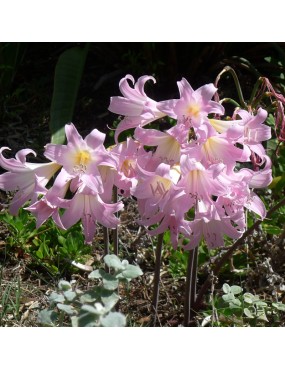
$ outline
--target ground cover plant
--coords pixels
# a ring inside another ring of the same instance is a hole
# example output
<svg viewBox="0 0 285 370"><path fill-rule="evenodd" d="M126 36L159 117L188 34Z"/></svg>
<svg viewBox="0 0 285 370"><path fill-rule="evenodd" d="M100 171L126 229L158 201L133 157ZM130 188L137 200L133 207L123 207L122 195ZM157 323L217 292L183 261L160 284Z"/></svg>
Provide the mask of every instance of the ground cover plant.
<svg viewBox="0 0 285 370"><path fill-rule="evenodd" d="M33 310L38 324L70 325L69 315L73 326L167 325L238 326L283 325L284 211L284 141L285 137L284 98L279 84L277 89L267 77L259 76L245 100L239 76L232 67L225 66L215 79L194 89L186 78L177 80L178 90L174 98L154 100L146 92L146 86L157 82L152 75L144 75L136 79L129 73L119 80L120 95L111 97L108 109L118 117L110 124L110 136L95 127L83 137L71 120L84 63L90 46L69 49L61 55L57 63L50 119L51 141L45 145L39 160L34 149L16 148L15 157L6 155L10 147L3 145L0 151L0 165L6 171L0 177L0 188L7 193L4 197L7 208L2 210L1 218L5 237L2 250L3 260L22 265L25 270L35 268L48 285L52 282L53 289L47 289L49 299L29 300L29 307L19 303L23 294L20 278L13 287L3 272L6 264L1 265L2 312L1 321L5 326L15 319L21 326ZM232 79L235 93L228 95L223 86L224 77ZM136 278L126 289L121 286L119 276L126 280ZM87 278L102 279L98 286Z"/></svg>

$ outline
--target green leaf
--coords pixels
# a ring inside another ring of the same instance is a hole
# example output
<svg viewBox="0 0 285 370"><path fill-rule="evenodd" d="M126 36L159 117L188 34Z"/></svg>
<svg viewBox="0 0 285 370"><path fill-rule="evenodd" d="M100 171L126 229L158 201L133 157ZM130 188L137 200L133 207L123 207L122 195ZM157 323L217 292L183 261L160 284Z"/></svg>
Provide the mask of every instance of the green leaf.
<svg viewBox="0 0 285 370"><path fill-rule="evenodd" d="M63 311L67 314L69 315L73 315L77 313L77 312L72 306L59 303L58 302L57 306L59 310Z"/></svg>
<svg viewBox="0 0 285 370"><path fill-rule="evenodd" d="M63 293L63 294L67 301L72 302L77 296L77 294L73 291L67 291Z"/></svg>
<svg viewBox="0 0 285 370"><path fill-rule="evenodd" d="M111 255L107 255L104 257L104 261L108 267L113 268L116 270L123 270L125 268L122 264L118 256L117 256L113 254Z"/></svg>
<svg viewBox="0 0 285 370"><path fill-rule="evenodd" d="M249 318L254 318L255 316L254 317L252 313L248 308L244 308L244 314Z"/></svg>
<svg viewBox="0 0 285 370"><path fill-rule="evenodd" d="M268 306L266 302L259 300L253 303L259 308L260 307L267 307Z"/></svg>
<svg viewBox="0 0 285 370"><path fill-rule="evenodd" d="M91 313L95 315L101 315L105 313L106 312L104 307L100 303L96 303L94 306L85 304L83 306L82 304L81 310L84 311Z"/></svg>
<svg viewBox="0 0 285 370"><path fill-rule="evenodd" d="M64 280L60 280L58 284L59 289L63 291L68 291L72 289L72 287L70 283Z"/></svg>
<svg viewBox="0 0 285 370"><path fill-rule="evenodd" d="M229 293L222 296L222 297L225 302L229 302L234 300L235 298L235 296L231 293Z"/></svg>
<svg viewBox="0 0 285 370"><path fill-rule="evenodd" d="M72 326L76 327L95 327L99 326L98 320L98 316L93 314L89 312L83 312L76 318L77 317L72 317Z"/></svg>
<svg viewBox="0 0 285 370"><path fill-rule="evenodd" d="M58 319L58 315L52 310L48 309L43 309L45 310L40 311L38 315L38 319L41 324L50 326L54 326L57 319Z"/></svg>
<svg viewBox="0 0 285 370"><path fill-rule="evenodd" d="M62 53L57 63L55 71L54 88L50 113L50 129L52 137L51 142L57 144L63 144L65 141L65 136L64 125L72 121L75 104L78 91L84 67L87 54L89 47L88 43L83 47L77 46L69 49Z"/></svg>
<svg viewBox="0 0 285 370"><path fill-rule="evenodd" d="M257 310L257 315L256 315L258 320L260 320L268 322L268 320L265 313L264 309L260 309L262 310Z"/></svg>
<svg viewBox="0 0 285 370"><path fill-rule="evenodd" d="M90 279L98 279L103 278L103 277L105 273L105 271L101 269L97 269L93 271L88 275L89 280Z"/></svg>
<svg viewBox="0 0 285 370"><path fill-rule="evenodd" d="M102 301L104 305L106 310L108 311L110 310L115 306L119 299L119 296L114 292L106 290L102 290L101 297L101 301Z"/></svg>
<svg viewBox="0 0 285 370"><path fill-rule="evenodd" d="M254 302L255 298L253 294L249 293L244 293L243 297L245 302L249 304L252 304Z"/></svg>
<svg viewBox="0 0 285 370"><path fill-rule="evenodd" d="M122 271L122 275L127 279L133 279L143 274L142 270L137 266L132 265L128 265L124 271Z"/></svg>
<svg viewBox="0 0 285 370"><path fill-rule="evenodd" d="M269 234L273 235L277 235L281 233L282 229L275 225L267 224L263 224L262 226L263 230Z"/></svg>
<svg viewBox="0 0 285 370"><path fill-rule="evenodd" d="M285 312L285 304L281 303L277 302L279 303L272 303L272 306L278 310Z"/></svg>
<svg viewBox="0 0 285 370"><path fill-rule="evenodd" d="M230 301L230 307L237 307L241 306L241 303L239 299L236 298Z"/></svg>
<svg viewBox="0 0 285 370"><path fill-rule="evenodd" d="M231 291L231 293L235 294L233 295L237 295L241 293L242 293L243 290L240 286L234 285L230 287Z"/></svg>
<svg viewBox="0 0 285 370"><path fill-rule="evenodd" d="M231 288L226 282L225 285L224 283L222 287L223 291L223 292L227 294L231 292Z"/></svg>
<svg viewBox="0 0 285 370"><path fill-rule="evenodd" d="M103 317L100 318L100 322L103 327L125 327L126 325L126 318L122 313L116 312L110 312L107 316Z"/></svg>
<svg viewBox="0 0 285 370"><path fill-rule="evenodd" d="M112 290L110 291L117 289L118 285L118 281L115 277L110 274L108 274L106 273L103 279L103 287L108 290Z"/></svg>
<svg viewBox="0 0 285 370"><path fill-rule="evenodd" d="M96 288L95 289L88 291L82 295L80 297L80 301L82 304L95 302L95 301L100 299L100 289Z"/></svg>
<svg viewBox="0 0 285 370"><path fill-rule="evenodd" d="M55 293L57 292L52 292L49 297L50 302L57 303L63 303L65 300L64 296L61 294Z"/></svg>

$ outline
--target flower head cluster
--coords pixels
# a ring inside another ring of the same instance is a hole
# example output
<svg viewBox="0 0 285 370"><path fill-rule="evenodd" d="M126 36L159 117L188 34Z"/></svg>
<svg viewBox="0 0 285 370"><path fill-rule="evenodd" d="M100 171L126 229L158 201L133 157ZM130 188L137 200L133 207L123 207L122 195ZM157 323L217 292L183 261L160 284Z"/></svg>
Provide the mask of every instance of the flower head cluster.
<svg viewBox="0 0 285 370"><path fill-rule="evenodd" d="M81 219L84 229L85 240L88 244L92 241L96 228L96 221L109 228L116 228L119 222L118 218L114 214L124 207L121 202L111 203L111 197L108 193L109 184L112 179L111 172L116 169L116 162L105 148L103 144L105 135L95 129L83 140L73 124L65 125L67 145L50 144L46 145L44 156L52 162L41 164L37 164L26 162L26 155L34 152L28 149L20 151L16 154L16 159L7 159L3 156L2 151L9 148L2 148L0 152L0 165L9 171L0 176L0 188L9 191L17 191L10 207L10 212L14 214L30 199L31 205L26 208L37 217L37 227L41 226L50 216L59 227L66 229L72 226ZM101 173L103 167L110 169L110 176L103 177ZM57 175L52 185L47 187L53 175Z"/></svg>
<svg viewBox="0 0 285 370"><path fill-rule="evenodd" d="M268 140L271 136L270 128L264 124L268 113L260 107L255 114L239 108L235 113L235 119L227 120L217 119L224 115L224 107L211 99L217 90L213 84L207 84L194 91L185 78L178 82L180 98L160 102L156 102L146 96L142 85L152 77L148 76L141 77L132 89L127 82L135 80L129 74L119 82L124 98L112 97L109 110L125 116L119 125L115 136L117 141L121 132L134 127L133 156L128 142L116 144L122 151L117 151L118 159L127 152L123 147L128 147L129 165L127 190L137 199L141 218L139 222L147 227L151 235L156 235L170 229L173 246L177 247L180 235L190 240L184 248L195 248L203 237L210 249L224 245L224 234L234 239L239 238L246 229L245 208L253 211L264 219L266 211L264 204L252 189L266 187L271 181L271 162L264 149L262 142ZM146 128L146 125L163 116L168 116L176 120L176 124L168 130L162 131ZM145 152L146 147L153 149ZM252 169L248 168L252 163Z"/></svg>
<svg viewBox="0 0 285 370"><path fill-rule="evenodd" d="M271 182L271 162L262 144L271 137L270 128L264 124L268 113L260 107L255 113L240 109L236 111L233 119L227 120L220 119L225 114L223 106L212 99L217 89L211 83L194 90L185 78L178 82L180 98L157 102L147 96L144 90L145 83L149 80L156 81L152 76L141 76L136 83L131 74L120 80L120 90L123 96L112 97L109 110L124 116L115 133L116 144L107 150L104 146L105 135L95 129L83 140L72 123L65 126L67 145L46 144L44 156L51 161L42 165L26 162L26 155L34 152L28 149L18 152L15 159L6 159L2 153L6 148L0 149L0 165L8 171L0 176L0 189L16 192L10 208L13 214L28 201L32 202L27 209L37 216L37 227L51 216L59 227L68 228L78 221L82 221L86 242L91 242L95 232L97 221L106 227L117 228L119 221L114 214L123 208L122 202L112 203L112 190L115 185L123 196L132 196L136 198L141 218L139 222L146 227L151 235L157 235L169 229L173 246L177 248L180 236L190 241L183 247L187 249L195 248L203 237L210 249L224 245L224 235L234 239L239 238L246 229L245 209L249 209L264 219L266 211L263 203L253 189L265 187ZM164 131L145 127L152 122L166 116L175 120L175 125ZM119 135L130 128L134 129L134 135L123 142L119 142Z"/></svg>

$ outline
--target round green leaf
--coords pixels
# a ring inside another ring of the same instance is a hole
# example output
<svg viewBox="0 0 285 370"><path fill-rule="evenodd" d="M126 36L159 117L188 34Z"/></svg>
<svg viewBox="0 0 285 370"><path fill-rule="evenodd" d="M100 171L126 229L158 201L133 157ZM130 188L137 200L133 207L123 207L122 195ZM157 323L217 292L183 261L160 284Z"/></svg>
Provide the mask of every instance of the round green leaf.
<svg viewBox="0 0 285 370"><path fill-rule="evenodd" d="M64 280L60 280L58 284L59 289L63 291L67 291L72 289L72 287L70 283Z"/></svg>
<svg viewBox="0 0 285 370"><path fill-rule="evenodd" d="M230 287L231 291L231 293L235 294L233 295L237 295L241 293L242 293L243 290L240 286L234 285Z"/></svg>
<svg viewBox="0 0 285 370"><path fill-rule="evenodd" d="M105 270L97 269L93 271L88 275L89 280L90 279L98 279L103 277L102 271L105 272L103 271Z"/></svg>
<svg viewBox="0 0 285 370"><path fill-rule="evenodd" d="M122 275L127 279L133 279L143 274L141 269L137 266L132 265L128 265L124 271L123 270Z"/></svg>
<svg viewBox="0 0 285 370"><path fill-rule="evenodd" d="M272 303L272 306L278 310L285 312L285 304L281 303L277 302L279 303Z"/></svg>
<svg viewBox="0 0 285 370"><path fill-rule="evenodd" d="M100 322L103 327L125 327L126 325L126 318L122 313L114 312L110 312L107 316L103 317L100 318Z"/></svg>
<svg viewBox="0 0 285 370"><path fill-rule="evenodd" d="M125 268L122 264L118 256L117 256L113 254L111 255L107 255L104 257L104 261L108 267L113 268L116 270L123 270Z"/></svg>
<svg viewBox="0 0 285 370"><path fill-rule="evenodd" d="M244 308L244 314L249 318L254 318L253 314L251 312L248 308Z"/></svg>
<svg viewBox="0 0 285 370"><path fill-rule="evenodd" d="M55 303L63 303L65 300L64 296L61 294L55 293L57 292L52 292L49 297L49 301Z"/></svg>
<svg viewBox="0 0 285 370"><path fill-rule="evenodd" d="M45 310L40 311L38 315L38 320L41 324L50 326L54 326L57 319L58 319L58 315L52 310L48 309L43 309Z"/></svg>
<svg viewBox="0 0 285 370"><path fill-rule="evenodd" d="M225 285L224 283L222 287L223 291L223 292L227 294L231 292L231 288L226 282Z"/></svg>
<svg viewBox="0 0 285 370"><path fill-rule="evenodd" d="M224 295L223 294L222 298L225 302L229 302L234 300L235 298L235 296L231 293L229 293Z"/></svg>
<svg viewBox="0 0 285 370"><path fill-rule="evenodd" d="M68 291L67 291L63 293L65 298L66 298L67 301L71 302L76 298L77 294L74 292L70 290Z"/></svg>
<svg viewBox="0 0 285 370"><path fill-rule="evenodd" d="M73 315L77 313L77 312L72 306L58 303L57 306L59 310L63 311L67 314L69 315Z"/></svg>
<svg viewBox="0 0 285 370"><path fill-rule="evenodd" d="M108 290L112 290L110 291L117 289L118 285L118 280L116 278L109 274L106 274L103 279L103 287Z"/></svg>
<svg viewBox="0 0 285 370"><path fill-rule="evenodd" d="M252 304L254 300L254 296L250 293L244 293L243 297L245 302L249 304Z"/></svg>

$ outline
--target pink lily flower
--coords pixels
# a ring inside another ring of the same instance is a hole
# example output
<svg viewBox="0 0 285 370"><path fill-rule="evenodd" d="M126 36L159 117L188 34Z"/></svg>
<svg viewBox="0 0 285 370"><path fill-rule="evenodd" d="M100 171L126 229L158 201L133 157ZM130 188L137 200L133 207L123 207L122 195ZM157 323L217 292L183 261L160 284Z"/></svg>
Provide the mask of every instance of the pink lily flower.
<svg viewBox="0 0 285 370"><path fill-rule="evenodd" d="M222 179L221 174L225 168L225 165L221 163L219 164L214 164L210 166L206 169L201 163L190 157L184 154L181 157L181 172L182 174L181 179L177 185L180 187L184 188L186 193L190 195L193 200L193 205L194 205L201 201L209 203L213 202L212 201L212 195L218 196L227 193L228 189L226 185L224 185Z"/></svg>
<svg viewBox="0 0 285 370"><path fill-rule="evenodd" d="M87 186L81 186L71 200L66 200L63 206L66 209L61 218L62 225L67 229L76 223L81 219L83 225L85 238L85 242L89 244L92 242L96 229L96 222L98 222L104 226L113 229L117 227L119 223L119 219L113 214L123 209L123 203L121 202L110 204L105 203L101 198L99 194L92 192Z"/></svg>
<svg viewBox="0 0 285 370"><path fill-rule="evenodd" d="M222 163L227 166L227 170L235 165L237 161L241 161L249 159L247 153L244 153L244 150L239 148L235 146L233 141L228 139L224 134L218 134L210 124L206 123L198 128L199 134L199 139L184 147L183 153L195 158L196 160L201 162L205 167L209 167L210 165L218 163Z"/></svg>
<svg viewBox="0 0 285 370"><path fill-rule="evenodd" d="M161 163L165 163L171 165L176 164L180 162L181 152L181 145L177 139L170 130L163 132L153 129L146 129L139 127L135 131L135 138L144 145L149 146L156 146L156 150L152 157L149 165L154 169Z"/></svg>
<svg viewBox="0 0 285 370"><path fill-rule="evenodd" d="M198 207L196 215L195 220L190 222L190 226L192 230L192 235L190 236L190 240L188 244L183 247L186 249L193 249L199 245L200 241L203 237L209 249L211 249L224 246L224 233L228 236L233 239L237 239L243 234L244 230L239 230L235 227L233 225L229 216L227 216L222 208L218 208L213 204L207 206L201 202Z"/></svg>
<svg viewBox="0 0 285 370"><path fill-rule="evenodd" d="M126 118L121 121L116 130L115 136L115 140L117 143L119 134L124 131L131 128L137 127L140 125L145 125L166 115L157 109L157 102L147 96L144 91L144 86L147 80L151 80L155 83L156 81L154 77L150 76L141 76L135 84L134 76L127 75L120 81L119 86L120 90L123 96L112 97L108 108L111 112L126 116ZM134 88L130 87L128 80L129 80L134 84Z"/></svg>
<svg viewBox="0 0 285 370"><path fill-rule="evenodd" d="M0 189L7 191L17 191L13 199L9 209L10 213L14 215L17 215L19 208L23 206L26 202L30 200L34 203L37 199L38 195L47 192L45 187L51 178L61 167L59 164L52 162L40 164L41 163L31 163L26 161L26 156L29 154L37 155L33 150L27 149L21 150L17 152L15 158L8 159L3 156L2 152L5 150L11 150L7 147L2 147L0 150L0 166L9 171L1 175L0 176Z"/></svg>
<svg viewBox="0 0 285 370"><path fill-rule="evenodd" d="M141 167L146 168L147 164L152 156L152 152L146 152L140 142L136 141L131 138L127 138L127 140L111 148L111 155L116 159L117 163L117 170L115 174L114 182L120 191L125 196L130 196L130 189L135 187L138 181L138 172L137 163L139 163Z"/></svg>
<svg viewBox="0 0 285 370"><path fill-rule="evenodd" d="M223 115L224 113L224 109L222 105L216 102L211 100L217 89L213 84L208 84L201 87L194 91L188 81L184 78L179 82L177 82L180 94L180 99L176 99L164 101L157 104L158 109L171 117L181 120L185 120L189 122L191 126L197 128L208 119L208 114L213 113Z"/></svg>
<svg viewBox="0 0 285 370"><path fill-rule="evenodd" d="M241 137L236 141L241 144L242 144L250 150L257 154L261 159L265 154L265 150L261 143L263 141L268 141L271 137L271 128L263 123L264 123L267 117L268 113L263 108L259 108L255 116L246 111L241 109L236 112L242 119L241 125L242 133Z"/></svg>
<svg viewBox="0 0 285 370"><path fill-rule="evenodd" d="M66 201L62 198L64 198L70 186L71 178L65 170L61 169L53 184L51 188L45 192L43 196L37 201L33 203L28 207L24 208L31 212L36 218L36 227L39 228L50 216L54 221L59 228L65 229L61 221L59 213L59 209L62 208Z"/></svg>
<svg viewBox="0 0 285 370"><path fill-rule="evenodd" d="M100 173L98 167L100 165L104 165L116 168L116 163L109 153L105 148L103 144L106 135L95 129L84 139L79 134L74 125L72 123L64 126L67 138L67 145L51 144L46 145L44 155L49 159L63 166L66 172L73 180L71 183L71 189L74 193L78 187L82 183L86 185L95 192L101 193L104 191Z"/></svg>
<svg viewBox="0 0 285 370"><path fill-rule="evenodd" d="M182 193L185 194L184 190L175 186L180 178L180 171L178 166L171 167L167 164L161 163L157 168L155 172L149 172L140 168L140 175L138 183L135 189L131 189L131 193L140 200L139 207L140 213L144 218L151 216L159 211L164 212L165 207L168 209L168 213L172 212L172 205L174 198L176 199L177 195ZM140 201L144 199L144 202Z"/></svg>

